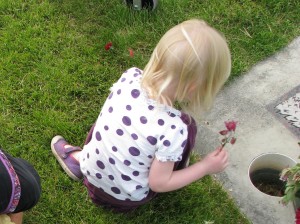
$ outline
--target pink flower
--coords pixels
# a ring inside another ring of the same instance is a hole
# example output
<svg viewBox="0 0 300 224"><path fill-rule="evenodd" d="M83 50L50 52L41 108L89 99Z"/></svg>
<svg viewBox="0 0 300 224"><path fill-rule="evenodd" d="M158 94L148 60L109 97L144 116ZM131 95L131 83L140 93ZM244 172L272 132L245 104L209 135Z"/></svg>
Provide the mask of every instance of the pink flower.
<svg viewBox="0 0 300 224"><path fill-rule="evenodd" d="M107 51L111 49L112 47L112 42L108 42L105 46L105 50Z"/></svg>
<svg viewBox="0 0 300 224"><path fill-rule="evenodd" d="M237 122L235 121L227 121L229 122L225 122L225 125L228 131L235 131Z"/></svg>
<svg viewBox="0 0 300 224"><path fill-rule="evenodd" d="M221 149L228 143L235 144L236 140L237 140L234 136L234 135L236 128L237 122L235 121L227 121L229 122L225 122L225 126L227 130L223 130L219 132L223 137L221 140Z"/></svg>

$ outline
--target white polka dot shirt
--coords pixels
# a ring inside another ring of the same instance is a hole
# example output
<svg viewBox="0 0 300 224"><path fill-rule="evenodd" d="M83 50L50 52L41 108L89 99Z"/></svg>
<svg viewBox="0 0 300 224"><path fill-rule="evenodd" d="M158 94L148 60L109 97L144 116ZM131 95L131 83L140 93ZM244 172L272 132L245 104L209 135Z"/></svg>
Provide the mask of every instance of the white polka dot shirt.
<svg viewBox="0 0 300 224"><path fill-rule="evenodd" d="M141 89L140 82L142 75L142 71L137 68L131 68L122 74L121 78L114 84L97 120L94 129L91 140L88 144L84 146L80 159L80 164L81 170L90 183L117 199L122 200L139 201L146 197L149 191L148 178L150 166L155 157L160 161L180 161L182 158L182 153L187 141L187 127L180 118L181 112L173 108L159 104L148 98L146 92Z"/></svg>

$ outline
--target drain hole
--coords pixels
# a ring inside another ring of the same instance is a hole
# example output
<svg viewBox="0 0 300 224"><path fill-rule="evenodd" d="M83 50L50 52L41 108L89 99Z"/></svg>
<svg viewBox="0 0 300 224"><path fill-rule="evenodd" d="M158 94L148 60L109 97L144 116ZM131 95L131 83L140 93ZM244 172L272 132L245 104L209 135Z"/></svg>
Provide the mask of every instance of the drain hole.
<svg viewBox="0 0 300 224"><path fill-rule="evenodd" d="M257 189L266 194L273 196L282 197L284 194L285 187L285 183L279 179L281 171L273 169L267 168L263 168L265 169L260 169L255 171L250 174L250 178L253 184Z"/></svg>

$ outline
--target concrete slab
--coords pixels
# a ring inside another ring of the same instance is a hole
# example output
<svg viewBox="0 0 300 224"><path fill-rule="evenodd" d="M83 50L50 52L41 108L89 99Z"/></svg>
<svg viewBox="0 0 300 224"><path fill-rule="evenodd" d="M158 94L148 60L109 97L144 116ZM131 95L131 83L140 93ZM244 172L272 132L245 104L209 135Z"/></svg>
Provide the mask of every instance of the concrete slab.
<svg viewBox="0 0 300 224"><path fill-rule="evenodd" d="M267 107L300 85L300 37L298 37L285 48L277 54L254 66L250 71L234 81L223 89L217 98L214 107L204 119L210 124L203 122L199 127L198 139L196 143L196 148L200 154L205 154L218 146L219 131L225 128L224 121L233 119L238 121L236 133L237 141L235 145L226 147L230 153L230 165L225 171L217 176L217 177L232 196L243 213L255 224L290 224L294 223L294 211L292 205L286 206L279 204L280 197L269 196L261 192L253 186L248 176L248 168L252 160L262 153L273 152L284 154L296 160L300 154L300 150L297 143L300 138L277 118Z"/></svg>

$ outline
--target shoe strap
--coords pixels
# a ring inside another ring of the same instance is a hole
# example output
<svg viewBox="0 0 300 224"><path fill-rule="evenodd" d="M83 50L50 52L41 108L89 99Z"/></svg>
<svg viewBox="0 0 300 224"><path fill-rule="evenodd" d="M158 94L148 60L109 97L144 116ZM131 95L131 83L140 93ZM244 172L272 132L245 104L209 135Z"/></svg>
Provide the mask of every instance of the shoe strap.
<svg viewBox="0 0 300 224"><path fill-rule="evenodd" d="M62 156L62 158L66 159L70 153L74 152L75 151L81 151L82 149L80 147L76 146L74 147L72 147L64 148L64 153L60 156Z"/></svg>

